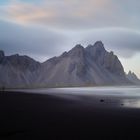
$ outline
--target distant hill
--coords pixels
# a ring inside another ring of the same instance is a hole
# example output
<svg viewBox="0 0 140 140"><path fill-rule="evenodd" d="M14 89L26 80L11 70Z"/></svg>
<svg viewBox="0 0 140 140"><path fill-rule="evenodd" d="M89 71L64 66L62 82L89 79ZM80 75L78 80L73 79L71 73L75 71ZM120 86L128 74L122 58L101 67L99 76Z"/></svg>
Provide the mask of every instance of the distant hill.
<svg viewBox="0 0 140 140"><path fill-rule="evenodd" d="M11 55L13 56L5 56L3 51L0 51L0 86L11 87L31 87L36 86L41 87L39 86L51 87L62 86L60 87L67 86L94 86L99 85L97 86L106 85L124 85L131 84L130 79L128 79L125 74L124 69L121 63L118 58L113 52L109 52L105 50L104 45L101 41L97 41L94 45L89 45L85 48L79 44L77 45L69 51L64 53L58 57L54 57L48 60L43 63L40 63L27 56Z"/></svg>
<svg viewBox="0 0 140 140"><path fill-rule="evenodd" d="M136 75L134 72L129 71L127 75L126 76L130 81L136 84L140 85L140 80Z"/></svg>
<svg viewBox="0 0 140 140"><path fill-rule="evenodd" d="M19 56L18 54L9 56L5 56L3 51L0 51L0 86L9 87L25 87L30 86L35 83L37 76L38 75L39 75L38 71L41 65L39 62L37 62L31 58L27 56Z"/></svg>

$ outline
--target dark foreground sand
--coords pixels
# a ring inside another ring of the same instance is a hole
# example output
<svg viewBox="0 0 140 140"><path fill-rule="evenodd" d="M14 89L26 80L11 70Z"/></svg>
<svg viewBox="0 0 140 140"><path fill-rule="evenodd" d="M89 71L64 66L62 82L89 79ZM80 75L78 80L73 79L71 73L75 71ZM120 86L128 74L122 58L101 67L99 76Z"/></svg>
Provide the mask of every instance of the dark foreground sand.
<svg viewBox="0 0 140 140"><path fill-rule="evenodd" d="M140 136L140 109L126 107L121 101L122 99L110 97L83 96L81 95L71 95L70 98L64 98L60 96L50 95L33 94L28 93L4 92L0 92L0 140L6 139L24 140L29 139L33 140L38 139L38 140L43 139L49 140L54 139L80 139L84 138L85 140L92 139L139 139L138 136Z"/></svg>

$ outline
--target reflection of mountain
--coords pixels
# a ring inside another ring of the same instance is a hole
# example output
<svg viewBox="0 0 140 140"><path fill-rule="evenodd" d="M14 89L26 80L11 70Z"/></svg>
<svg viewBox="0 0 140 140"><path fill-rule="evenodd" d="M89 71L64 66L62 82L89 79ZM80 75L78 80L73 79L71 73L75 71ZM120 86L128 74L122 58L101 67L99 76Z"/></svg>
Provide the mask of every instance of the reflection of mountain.
<svg viewBox="0 0 140 140"><path fill-rule="evenodd" d="M134 83L140 85L140 79L138 79L138 78L135 73L134 73L130 71L129 71L127 75L126 75L129 80Z"/></svg>
<svg viewBox="0 0 140 140"><path fill-rule="evenodd" d="M64 52L61 56L52 58L43 63L36 62L36 61L26 56L13 55L11 56L4 56L3 50L0 53L0 85L3 86L13 87L26 86L81 86L104 85L115 85L130 84L129 80L126 78L123 67L117 56L112 53L114 52L108 52L106 51L102 42L98 41L93 45L88 45L85 49L82 45L77 45L68 52Z"/></svg>

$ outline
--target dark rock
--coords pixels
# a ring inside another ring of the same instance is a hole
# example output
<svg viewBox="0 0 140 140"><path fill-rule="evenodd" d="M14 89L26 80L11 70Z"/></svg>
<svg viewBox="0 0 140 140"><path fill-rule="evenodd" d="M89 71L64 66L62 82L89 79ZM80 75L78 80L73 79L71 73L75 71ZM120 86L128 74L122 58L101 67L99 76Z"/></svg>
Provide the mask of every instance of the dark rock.
<svg viewBox="0 0 140 140"><path fill-rule="evenodd" d="M100 102L104 102L106 100L101 99Z"/></svg>

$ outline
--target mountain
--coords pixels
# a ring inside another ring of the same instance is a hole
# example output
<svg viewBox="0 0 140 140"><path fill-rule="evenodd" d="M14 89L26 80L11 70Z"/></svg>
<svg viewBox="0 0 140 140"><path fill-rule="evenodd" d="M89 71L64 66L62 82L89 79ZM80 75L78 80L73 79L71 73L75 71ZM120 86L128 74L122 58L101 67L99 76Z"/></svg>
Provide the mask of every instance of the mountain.
<svg viewBox="0 0 140 140"><path fill-rule="evenodd" d="M38 71L40 67L41 66L39 62L37 62L31 58L27 56L19 56L18 54L9 56L5 56L3 51L0 51L0 86L11 87L26 87L36 83L33 82L36 81L36 75L40 74L38 72Z"/></svg>
<svg viewBox="0 0 140 140"><path fill-rule="evenodd" d="M130 81L136 84L140 85L140 80L136 75L134 72L129 71L127 75L126 76Z"/></svg>
<svg viewBox="0 0 140 140"><path fill-rule="evenodd" d="M131 82L127 79L122 65L117 56L113 52L109 52L105 50L104 45L101 41L97 41L94 45L88 45L85 49L82 45L78 44L68 52L65 52L61 55L57 57L54 57L42 63L40 63L27 56L14 55L10 56L5 56L3 51L0 51L0 85L7 87L22 87L43 86L48 87L78 86L112 85L122 85L131 84Z"/></svg>
<svg viewBox="0 0 140 140"><path fill-rule="evenodd" d="M79 44L77 45L69 51L68 52L64 52L61 56L52 58L43 63L42 66L41 74L39 77L39 82L46 85L53 86L84 86L105 85L117 85L126 84L130 83L128 79L126 78L124 70L122 65L117 56L112 53L114 52L107 52L104 47L103 43L101 41L97 41L94 45L89 45L85 48L81 45Z"/></svg>

